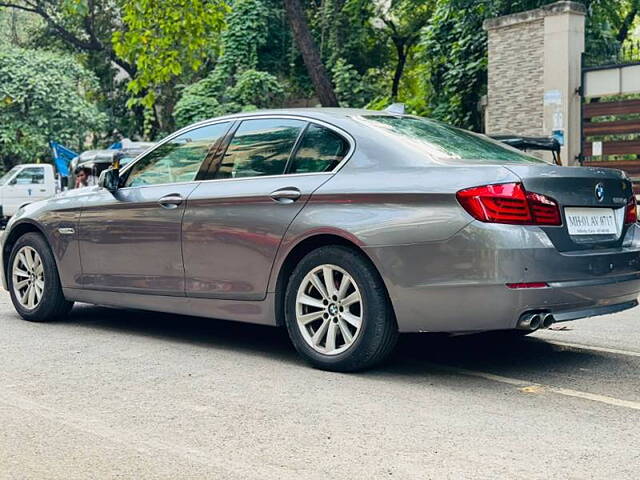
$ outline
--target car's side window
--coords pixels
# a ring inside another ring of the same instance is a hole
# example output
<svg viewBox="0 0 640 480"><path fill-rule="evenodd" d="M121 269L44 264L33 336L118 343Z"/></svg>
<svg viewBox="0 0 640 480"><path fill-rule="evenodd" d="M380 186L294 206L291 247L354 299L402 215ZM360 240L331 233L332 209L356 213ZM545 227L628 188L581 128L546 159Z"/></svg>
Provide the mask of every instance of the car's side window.
<svg viewBox="0 0 640 480"><path fill-rule="evenodd" d="M163 144L136 162L131 169L125 182L125 187L132 187L194 181L202 163L205 159L210 148L219 139L225 135L230 126L230 122L226 122L205 126L188 131Z"/></svg>
<svg viewBox="0 0 640 480"><path fill-rule="evenodd" d="M11 183L19 185L32 184L44 184L44 168L40 167L29 167L25 168L18 173Z"/></svg>
<svg viewBox="0 0 640 480"><path fill-rule="evenodd" d="M211 177L215 179L248 177L283 174L293 148L306 122L300 120L271 118L272 119L256 119L242 121L234 135L224 156Z"/></svg>
<svg viewBox="0 0 640 480"><path fill-rule="evenodd" d="M343 160L349 150L349 145L347 141L339 135L331 130L311 123L305 132L289 168L288 173L310 173L330 171Z"/></svg>

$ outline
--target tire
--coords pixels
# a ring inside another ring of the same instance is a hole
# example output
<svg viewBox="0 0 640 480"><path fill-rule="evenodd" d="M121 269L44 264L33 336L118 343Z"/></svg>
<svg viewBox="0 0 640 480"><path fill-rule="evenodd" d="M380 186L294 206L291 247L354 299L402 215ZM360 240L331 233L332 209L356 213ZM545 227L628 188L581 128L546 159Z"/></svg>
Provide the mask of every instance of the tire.
<svg viewBox="0 0 640 480"><path fill-rule="evenodd" d="M377 271L366 257L353 249L342 246L325 246L312 251L301 260L293 272L287 285L284 301L285 322L293 345L301 356L316 368L340 372L350 372L366 369L378 364L388 357L397 341L398 331L393 310L384 285ZM331 282L335 297L331 295Z"/></svg>
<svg viewBox="0 0 640 480"><path fill-rule="evenodd" d="M34 322L45 322L52 321L66 317L74 304L64 298L54 257L46 241L41 234L31 232L21 236L13 246L6 272L9 290L14 307L23 319ZM18 286L18 282L23 283L28 279L27 286ZM33 288L33 297L29 296L28 288ZM37 266L30 270L29 263ZM37 292L40 292L39 300ZM28 286L33 283L33 287Z"/></svg>

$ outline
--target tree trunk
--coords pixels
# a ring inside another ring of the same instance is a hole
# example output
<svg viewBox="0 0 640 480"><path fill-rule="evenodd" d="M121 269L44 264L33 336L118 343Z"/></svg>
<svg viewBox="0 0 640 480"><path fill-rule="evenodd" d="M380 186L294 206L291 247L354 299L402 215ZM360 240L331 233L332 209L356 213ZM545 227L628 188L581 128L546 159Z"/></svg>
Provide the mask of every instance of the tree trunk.
<svg viewBox="0 0 640 480"><path fill-rule="evenodd" d="M301 52L306 68L314 86L317 95L322 106L327 107L334 107L338 106L338 101L314 40L311 35L304 11L302 9L299 0L283 0L289 22L297 45Z"/></svg>
<svg viewBox="0 0 640 480"><path fill-rule="evenodd" d="M621 27L616 37L616 38L621 44L627 39L630 29L634 22L637 15L638 15L640 8L640 1L637 1L632 7L623 20Z"/></svg>
<svg viewBox="0 0 640 480"><path fill-rule="evenodd" d="M8 155L3 155L2 158L2 165L4 169L4 173L8 172L15 164L15 161Z"/></svg>
<svg viewBox="0 0 640 480"><path fill-rule="evenodd" d="M396 48L397 54L397 61L394 75L392 84L391 99L393 103L397 100L400 82L403 74L406 63L407 56L409 47L405 43L403 40L399 39L393 41Z"/></svg>

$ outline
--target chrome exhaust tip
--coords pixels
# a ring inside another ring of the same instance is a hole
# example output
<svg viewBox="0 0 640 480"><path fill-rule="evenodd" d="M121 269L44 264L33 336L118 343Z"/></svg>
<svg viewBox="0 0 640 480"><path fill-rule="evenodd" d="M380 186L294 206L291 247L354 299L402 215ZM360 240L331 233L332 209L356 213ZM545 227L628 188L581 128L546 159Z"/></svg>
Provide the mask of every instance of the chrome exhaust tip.
<svg viewBox="0 0 640 480"><path fill-rule="evenodd" d="M517 329L528 330L536 330L543 325L543 319L541 314L535 313L524 313L520 318L517 324Z"/></svg>
<svg viewBox="0 0 640 480"><path fill-rule="evenodd" d="M540 327L545 329L548 328L555 323L555 319L553 315L549 313L543 315L542 322L542 327Z"/></svg>

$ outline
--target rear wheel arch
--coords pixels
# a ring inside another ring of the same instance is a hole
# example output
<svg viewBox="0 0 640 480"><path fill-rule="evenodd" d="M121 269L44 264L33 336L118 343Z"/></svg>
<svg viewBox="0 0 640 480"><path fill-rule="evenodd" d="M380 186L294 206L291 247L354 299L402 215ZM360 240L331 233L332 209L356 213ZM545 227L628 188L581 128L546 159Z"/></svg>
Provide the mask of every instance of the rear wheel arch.
<svg viewBox="0 0 640 480"><path fill-rule="evenodd" d="M275 302L275 320L277 326L284 326L284 300L288 281L294 269L301 259L309 253L321 247L328 246L342 246L350 249L360 254L373 268L382 280L383 285L385 283L376 265L363 249L353 241L339 235L322 233L314 235L306 238L297 243L288 253L281 265L277 276L275 291L276 295ZM389 299L388 291L386 291L387 298Z"/></svg>

